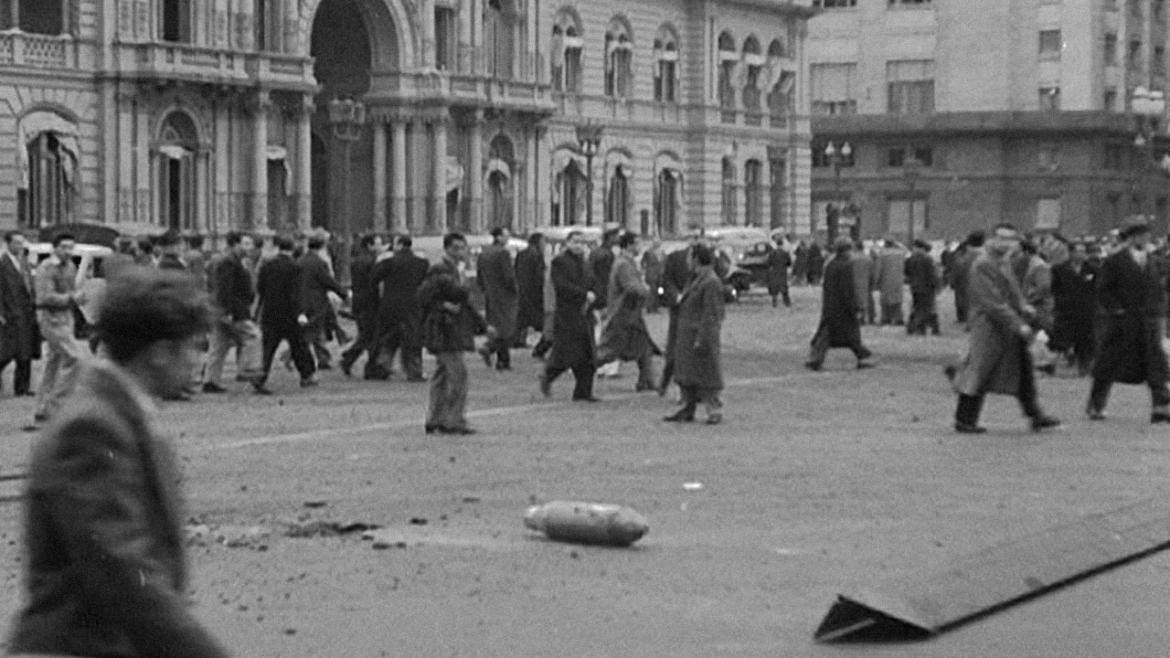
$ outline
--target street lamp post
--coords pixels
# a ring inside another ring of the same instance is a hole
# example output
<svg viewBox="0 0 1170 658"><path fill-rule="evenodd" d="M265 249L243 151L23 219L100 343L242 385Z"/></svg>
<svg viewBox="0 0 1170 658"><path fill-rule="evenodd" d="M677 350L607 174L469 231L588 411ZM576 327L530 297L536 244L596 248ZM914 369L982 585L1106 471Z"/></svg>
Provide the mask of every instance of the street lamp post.
<svg viewBox="0 0 1170 658"><path fill-rule="evenodd" d="M903 175L907 182L909 192L908 207L908 242L912 245L915 239L915 187L920 174L921 163L915 155L912 149L907 149L908 153L903 163Z"/></svg>
<svg viewBox="0 0 1170 658"><path fill-rule="evenodd" d="M852 146L846 141L838 149L831 140L825 148L824 153L834 170L835 192L835 201L841 204L837 211L835 226L830 227L829 236L830 241L835 239L839 226L842 209L846 206L841 201L841 168L851 161L852 153Z"/></svg>
<svg viewBox="0 0 1170 658"><path fill-rule="evenodd" d="M1134 145L1143 152L1141 172L1145 182L1145 214L1152 219L1155 211L1154 192L1152 188L1150 171L1155 168L1155 138L1158 131L1158 125L1165 111L1165 99L1162 91L1150 90L1143 86L1139 86L1132 91L1131 108L1135 116L1136 130Z"/></svg>
<svg viewBox="0 0 1170 658"><path fill-rule="evenodd" d="M360 138L366 119L366 108L362 102L351 98L336 98L328 104L329 119L332 126L334 138L344 144L344 164L343 168L344 192L340 232L342 236L336 272L343 286L350 283L350 250L352 245L351 164L352 145Z"/></svg>
<svg viewBox="0 0 1170 658"><path fill-rule="evenodd" d="M592 167L593 159L598 151L604 127L599 123L587 122L576 127L576 135L580 149L586 160L587 194L586 217L586 226L593 226L593 182Z"/></svg>

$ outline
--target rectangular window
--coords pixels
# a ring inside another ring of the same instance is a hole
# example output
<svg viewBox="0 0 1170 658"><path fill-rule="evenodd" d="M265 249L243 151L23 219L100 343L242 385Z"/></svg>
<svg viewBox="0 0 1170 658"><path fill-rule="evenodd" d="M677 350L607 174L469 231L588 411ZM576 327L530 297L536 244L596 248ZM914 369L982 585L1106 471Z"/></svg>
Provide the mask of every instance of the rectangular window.
<svg viewBox="0 0 1170 658"><path fill-rule="evenodd" d="M1062 49L1062 39L1061 30L1043 30L1039 32L1039 55L1041 59L1059 59Z"/></svg>
<svg viewBox="0 0 1170 658"><path fill-rule="evenodd" d="M934 111L934 60L897 60L887 62L888 112L894 114L908 114L929 113Z"/></svg>
<svg viewBox="0 0 1170 658"><path fill-rule="evenodd" d="M278 0L255 0L254 7L254 13L255 41L257 50L262 51L281 52L283 48L281 31L283 27L283 19L281 13L282 6Z"/></svg>
<svg viewBox="0 0 1170 658"><path fill-rule="evenodd" d="M1057 169L1059 165L1059 155L1058 146L1053 143L1044 143L1039 146L1038 153L1038 167L1043 171L1053 171Z"/></svg>
<svg viewBox="0 0 1170 658"><path fill-rule="evenodd" d="M1117 35L1114 33L1108 33L1104 35L1103 58L1106 66L1112 66L1117 64Z"/></svg>
<svg viewBox="0 0 1170 658"><path fill-rule="evenodd" d="M827 9L842 8L856 7L856 0L814 0L814 6Z"/></svg>
<svg viewBox="0 0 1170 658"><path fill-rule="evenodd" d="M456 14L454 9L447 7L435 7L435 64L437 69L449 71L455 69L457 40L456 33Z"/></svg>
<svg viewBox="0 0 1170 658"><path fill-rule="evenodd" d="M828 157L825 152L827 146L829 142L824 140L813 140L810 147L811 151L811 166L814 168L822 168L830 166L830 162Z"/></svg>
<svg viewBox="0 0 1170 658"><path fill-rule="evenodd" d="M1060 91L1059 87L1043 87L1039 89L1039 109L1042 111L1056 111L1060 110Z"/></svg>
<svg viewBox="0 0 1170 658"><path fill-rule="evenodd" d="M933 166L933 151L932 147L926 146L917 146L913 147L898 147L887 149L887 166L894 168L899 168L905 166L911 153L920 166L928 167Z"/></svg>
<svg viewBox="0 0 1170 658"><path fill-rule="evenodd" d="M1116 111L1117 107L1117 90L1113 88L1108 88L1104 91L1103 100L1103 109L1106 111Z"/></svg>
<svg viewBox="0 0 1170 658"><path fill-rule="evenodd" d="M888 218L888 233L900 236L910 236L910 225L913 224L913 235L922 236L929 227L927 212L928 208L926 199L889 199Z"/></svg>
<svg viewBox="0 0 1170 658"><path fill-rule="evenodd" d="M160 33L163 41L177 43L188 43L192 42L191 25L191 11L194 4L181 0L163 0L160 15Z"/></svg>
<svg viewBox="0 0 1170 658"><path fill-rule="evenodd" d="M834 63L832 64L814 64L810 65L811 100L813 114L856 114L856 97L854 87L854 82L856 75L856 63Z"/></svg>

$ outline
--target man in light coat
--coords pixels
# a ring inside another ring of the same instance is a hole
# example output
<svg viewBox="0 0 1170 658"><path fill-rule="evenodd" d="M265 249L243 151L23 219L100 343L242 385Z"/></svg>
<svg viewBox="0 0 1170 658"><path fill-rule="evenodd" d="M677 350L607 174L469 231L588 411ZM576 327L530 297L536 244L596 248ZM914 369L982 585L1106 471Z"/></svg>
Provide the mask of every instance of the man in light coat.
<svg viewBox="0 0 1170 658"><path fill-rule="evenodd" d="M905 279L905 262L907 257L906 250L892 238L887 238L875 261L874 280L879 293L879 301L881 313L881 325L904 325L903 306L903 290Z"/></svg>
<svg viewBox="0 0 1170 658"><path fill-rule="evenodd" d="M651 289L645 281L638 260L640 241L637 234L625 231L618 239L619 252L615 259L607 289L607 319L602 331L597 353L598 366L614 361L634 361L638 364L639 375L635 388L638 392L656 389L656 381L653 372L653 355L660 352L650 337L645 321L644 312L646 301L651 295Z"/></svg>
<svg viewBox="0 0 1170 658"><path fill-rule="evenodd" d="M1035 333L1033 326L1035 311L1025 301L1011 267L1011 256L1020 245L1020 235L1013 225L1004 223L996 226L983 251L972 265L969 284L970 306L970 328L968 356L953 380L958 397L954 428L959 433L980 434L986 431L978 422L986 393L1011 394L1017 398L1034 431L1060 426L1059 420L1044 413L1038 404L1035 377L1028 346Z"/></svg>
<svg viewBox="0 0 1170 658"><path fill-rule="evenodd" d="M35 293L38 326L48 350L38 391L33 423L25 429L36 429L36 424L47 422L73 387L81 360L85 357L84 347L75 336L75 307L84 301L84 294L79 290L89 265L89 258L84 259L80 270L72 261L75 239L71 234L61 233L53 239L53 254L40 263L36 270Z"/></svg>

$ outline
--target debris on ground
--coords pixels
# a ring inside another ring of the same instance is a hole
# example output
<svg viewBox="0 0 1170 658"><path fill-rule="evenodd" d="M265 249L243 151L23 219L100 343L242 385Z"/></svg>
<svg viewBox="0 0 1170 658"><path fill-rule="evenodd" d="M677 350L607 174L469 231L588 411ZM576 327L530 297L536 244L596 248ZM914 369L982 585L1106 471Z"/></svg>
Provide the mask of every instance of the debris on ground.
<svg viewBox="0 0 1170 658"><path fill-rule="evenodd" d="M524 523L528 528L545 534L548 538L559 541L620 546L627 546L638 540L648 532L648 523L642 515L630 508L612 504L581 502L554 501L545 504L532 506L525 512Z"/></svg>
<svg viewBox="0 0 1170 658"><path fill-rule="evenodd" d="M294 538L329 537L347 535L357 533L363 533L381 527L375 524L360 522L345 522L323 521L314 521L291 523L286 523L284 536Z"/></svg>

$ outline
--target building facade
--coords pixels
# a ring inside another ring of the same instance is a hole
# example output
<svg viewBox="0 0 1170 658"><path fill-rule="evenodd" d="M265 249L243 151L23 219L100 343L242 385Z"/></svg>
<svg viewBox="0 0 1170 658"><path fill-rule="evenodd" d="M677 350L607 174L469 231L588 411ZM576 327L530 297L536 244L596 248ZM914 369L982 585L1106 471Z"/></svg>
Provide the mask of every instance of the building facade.
<svg viewBox="0 0 1170 658"><path fill-rule="evenodd" d="M322 226L337 231L480 232L498 224L520 232L542 225L609 221L649 233L673 235L697 223L779 226L798 233L808 231L810 132L805 77L805 40L811 0L657 0L653 2L500 0L0 0L0 135L11 136L13 156L0 160L0 226L35 228L77 221L153 224L191 234L220 235L233 228L280 231ZM366 111L359 126L343 126L329 110L334 99L359 100ZM595 153L577 140L581 124L602 128Z"/></svg>
<svg viewBox="0 0 1170 658"><path fill-rule="evenodd" d="M842 214L849 224L857 216L863 237L891 235L947 239L1006 220L1027 229L1058 230L1067 235L1105 232L1131 213L1154 215L1163 233L1166 229L1168 182L1160 163L1166 149L1164 107L1152 109L1156 116L1141 115L1141 89L1166 91L1167 6L1163 0L815 0L821 12L809 25L810 94L813 117L813 221L822 232ZM840 155L846 143L849 157Z"/></svg>

